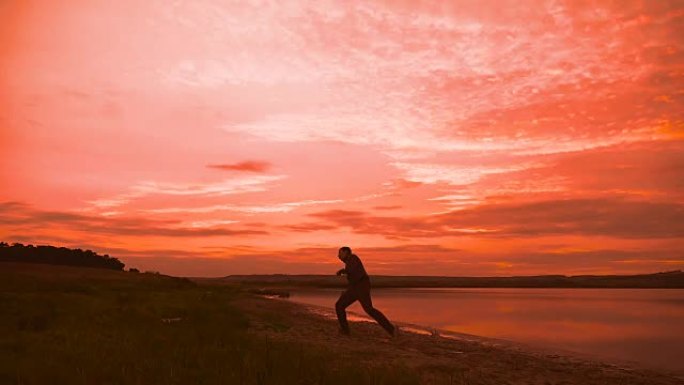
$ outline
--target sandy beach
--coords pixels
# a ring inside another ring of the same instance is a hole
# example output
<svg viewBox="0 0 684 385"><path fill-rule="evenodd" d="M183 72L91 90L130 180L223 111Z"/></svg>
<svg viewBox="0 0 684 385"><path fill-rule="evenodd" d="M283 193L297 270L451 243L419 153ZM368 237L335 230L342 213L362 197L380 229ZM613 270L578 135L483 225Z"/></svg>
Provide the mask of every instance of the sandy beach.
<svg viewBox="0 0 684 385"><path fill-rule="evenodd" d="M311 345L332 351L342 361L352 357L368 367L391 365L405 365L420 374L422 384L429 384L652 384L684 384L684 374L648 369L633 363L600 360L595 357L564 351L557 351L501 340L426 328L421 326L398 322L400 332L397 338L389 338L379 326L351 314L352 333L350 337L342 336L337 333L337 325L332 309L295 303L279 299L255 297L241 299L236 303L250 318L251 332L275 340Z"/></svg>

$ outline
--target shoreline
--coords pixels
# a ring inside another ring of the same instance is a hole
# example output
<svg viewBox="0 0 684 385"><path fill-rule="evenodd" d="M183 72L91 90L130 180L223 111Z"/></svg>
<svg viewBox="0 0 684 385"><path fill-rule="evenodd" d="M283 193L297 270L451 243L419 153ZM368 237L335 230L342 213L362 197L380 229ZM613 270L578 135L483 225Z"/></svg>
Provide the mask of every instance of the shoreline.
<svg viewBox="0 0 684 385"><path fill-rule="evenodd" d="M337 335L337 321L332 308L276 298L252 296L241 301L240 307L253 316L254 332L278 340L315 345L332 351L341 356L368 356L374 358L364 361L364 365L375 365L389 363L406 365L419 372L430 370L461 373L463 380L455 383L493 384L534 384L561 383L584 384L684 384L684 373L646 366L635 362L604 358L595 355L445 330L399 321L394 322L400 329L398 338L391 338L374 322L355 312L348 312L353 334L347 338ZM283 326L268 325L275 313Z"/></svg>
<svg viewBox="0 0 684 385"><path fill-rule="evenodd" d="M11 332L3 334L0 349L5 359L0 364L0 383L87 383L195 383L198 379L207 384L279 384L340 385L353 384L398 385L684 385L684 376L667 372L606 363L602 360L535 348L519 343L454 332L432 332L432 328L398 321L401 332L393 339L374 322L351 322L351 336L340 335L332 309L257 296L236 285L199 285L188 280L156 274L140 274L100 269L28 265L4 265L0 272L0 286L7 316L2 318L3 325ZM34 357L52 357L47 362Z"/></svg>
<svg viewBox="0 0 684 385"><path fill-rule="evenodd" d="M597 354L580 352L556 347L492 337L471 334L454 331L398 320L393 322L401 331L426 336L479 343L487 346L502 347L528 352L551 355L561 355L578 359L596 361L621 367L627 370L653 370L670 374L684 378L684 370L675 370L653 367L639 362L601 356ZM336 313L329 307L299 302L295 300L277 297L267 297L270 299L290 302L306 308L311 312L325 317L336 322ZM362 322L374 324L374 320L366 315L347 310L349 322Z"/></svg>
<svg viewBox="0 0 684 385"><path fill-rule="evenodd" d="M454 332L507 340L545 350L554 350L595 359L684 374L684 363L681 359L684 336L678 326L683 319L684 291L631 289L627 290L599 289L583 290L549 289L395 289L374 289L374 303L393 321L398 320L419 325L423 330L442 329L442 334ZM333 309L338 295L335 289L303 289L291 291L290 300L307 304L320 305ZM347 309L365 315L360 305Z"/></svg>

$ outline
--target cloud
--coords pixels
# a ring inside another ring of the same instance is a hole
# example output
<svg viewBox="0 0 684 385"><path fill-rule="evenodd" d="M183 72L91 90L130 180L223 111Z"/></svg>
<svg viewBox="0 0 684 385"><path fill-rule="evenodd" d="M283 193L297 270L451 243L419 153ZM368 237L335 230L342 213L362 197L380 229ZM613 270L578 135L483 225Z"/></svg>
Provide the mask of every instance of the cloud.
<svg viewBox="0 0 684 385"><path fill-rule="evenodd" d="M279 113L258 121L226 126L227 130L282 141L307 141L336 140L358 144L378 146L397 159L428 156L435 151L512 151L519 154L544 154L570 151L652 138L659 130L652 124L663 115L680 115L674 106L664 107L650 99L662 94L675 95L677 81L650 84L652 74L670 67L669 49L679 52L676 38L676 15L655 7L642 7L635 1L618 8L608 4L594 4L590 10L564 2L531 6L511 4L503 16L492 16L503 8L498 2L485 2L473 8L460 4L449 12L444 8L422 3L405 7L381 3L348 5L355 17L350 19L348 10L336 4L294 7L290 12L307 12L307 21L293 26L282 20L274 20L309 48L308 55L294 55L299 68L311 67L315 74L319 60L328 63L328 71L313 77L323 84L345 85L336 89L336 103L305 113ZM628 23L642 19L649 30L636 29ZM646 55L645 41L656 52ZM631 82L628 90L618 86L624 82ZM624 105L638 105L633 109L624 109Z"/></svg>
<svg viewBox="0 0 684 385"><path fill-rule="evenodd" d="M660 249L648 250L624 250L616 249L600 248L595 250L559 252L547 252L541 251L537 252L515 253L507 253L510 255L502 256L514 264L538 267L546 266L552 268L556 265L568 267L583 267L588 268L594 266L608 266L612 264L625 263L637 263L637 261L650 261L654 264L675 264L682 261L684 257L684 252L676 250L664 250Z"/></svg>
<svg viewBox="0 0 684 385"><path fill-rule="evenodd" d="M404 206L398 205L377 205L379 206L374 206L373 209L380 210L395 210L400 209Z"/></svg>
<svg viewBox="0 0 684 385"><path fill-rule="evenodd" d="M27 208L27 204L22 202L14 201L6 201L4 202L0 202L0 213L8 213L10 214L19 210L23 210Z"/></svg>
<svg viewBox="0 0 684 385"><path fill-rule="evenodd" d="M244 161L239 163L227 164L211 164L206 166L209 168L231 171L238 171L255 172L259 173L267 171L271 167L270 163L262 161Z"/></svg>
<svg viewBox="0 0 684 385"><path fill-rule="evenodd" d="M244 178L228 179L220 182L206 183L174 183L150 181L141 182L130 188L135 192L145 195L157 194L162 195L181 195L185 196L194 195L225 195L250 192L261 191L265 189L264 185L270 182L277 181L286 177L278 175L275 176L256 176L249 178Z"/></svg>
<svg viewBox="0 0 684 385"><path fill-rule="evenodd" d="M647 199L680 201L684 196L684 185L680 176L684 174L684 140L669 140L665 141L645 141L632 143L628 145L615 145L604 148L579 151L551 156L545 156L540 159L539 166L505 173L485 175L479 180L469 185L457 186L453 194L432 198L455 204L462 203L459 198L467 199L477 196L499 196L518 197L540 195L548 193L564 194L570 196L629 195L639 199Z"/></svg>
<svg viewBox="0 0 684 385"><path fill-rule="evenodd" d="M553 274L603 274L617 272L623 274L665 271L678 268L684 261L684 255L681 251L655 250L627 250L605 249L571 252L545 252L523 253L500 252L484 255L436 244L399 244L395 246L383 247L351 247L360 256L371 275L432 275L479 276L499 276ZM331 274L340 267L336 252L338 245L327 247L306 247L289 250L267 249L243 246L193 250L155 249L134 250L110 247L98 247L87 244L66 244L70 247L88 248L117 257L130 267L183 276L209 276L218 277L237 274Z"/></svg>
<svg viewBox="0 0 684 385"><path fill-rule="evenodd" d="M220 220L207 220L191 221L187 222L191 228L207 228L237 223L241 222L236 220L224 220L218 219Z"/></svg>
<svg viewBox="0 0 684 385"><path fill-rule="evenodd" d="M495 174L502 174L534 167L534 165L529 165L521 164L504 167L480 167L439 164L409 163L396 162L392 164L398 168L405 171L407 180L409 181L430 184L441 182L458 185L474 183L486 175Z"/></svg>
<svg viewBox="0 0 684 385"><path fill-rule="evenodd" d="M333 274L339 267L340 262L337 258L337 249L339 245L328 247L304 247L288 250L260 248L228 247L199 252L195 251L188 252L168 250L150 250L144 251L103 249L103 251L118 257L124 262L134 267L140 267L145 270L158 270L165 273L189 276L223 276L235 274ZM353 248L360 255L371 274L399 273L406 265L421 263L440 257L451 256L458 250L436 245L417 245L408 244L389 247ZM435 263L436 266L448 266L450 257Z"/></svg>
<svg viewBox="0 0 684 385"><path fill-rule="evenodd" d="M39 234L45 231L55 231L62 232L67 231L84 235L113 235L137 237L151 236L166 237L181 237L185 238L206 237L265 235L269 233L262 229L257 230L233 227L225 227L221 226L232 222L202 223L186 226L179 220L156 220L138 216L108 217L89 215L73 212L37 210L25 205L19 206L15 203L2 203L0 207L1 212L11 207L12 211L0 217L0 225L9 226L5 231L11 228L11 233L17 235L33 233Z"/></svg>
<svg viewBox="0 0 684 385"><path fill-rule="evenodd" d="M312 232L317 231L336 230L337 226L329 224L323 224L316 222L308 222L306 223L301 223L289 225L282 226L283 229L296 232Z"/></svg>
<svg viewBox="0 0 684 385"><path fill-rule="evenodd" d="M491 234L498 236L538 236L548 234L579 234L588 236L603 235L621 238L652 239L663 238L675 238L684 236L684 205L676 203L643 201L618 197L602 198L572 198L508 204L488 204L443 214L437 217L438 224L453 227L476 226L496 231Z"/></svg>
<svg viewBox="0 0 684 385"><path fill-rule="evenodd" d="M676 203L641 201L617 196L609 198L568 198L516 203L488 203L442 214L405 217L369 215L362 211L340 210L330 210L308 214L314 217L361 234L376 234L395 239L475 235L489 237L537 237L547 235L569 235L602 236L631 239L660 239L684 237L684 205Z"/></svg>
<svg viewBox="0 0 684 385"><path fill-rule="evenodd" d="M329 274L334 271L337 266L332 263L318 263L314 261L292 261L284 260L278 256L242 256L230 258L209 258L201 256L183 257L169 257L163 256L125 257L119 259L128 266L138 268L143 271L149 270L177 276L196 277L221 277L229 275L254 274Z"/></svg>
<svg viewBox="0 0 684 385"><path fill-rule="evenodd" d="M432 237L440 237L446 235L445 226L432 221L427 217L420 216L406 217L375 216L369 215L362 211L346 210L337 209L318 212L309 214L309 216L328 222L342 228L351 228L355 233L382 235L391 239L402 239Z"/></svg>
<svg viewBox="0 0 684 385"><path fill-rule="evenodd" d="M259 175L255 176L227 179L219 182L199 183L177 183L150 181L139 182L130 187L128 191L112 198L103 198L94 200L87 202L96 208L103 209L109 209L127 204L134 200L149 196L160 195L183 197L188 197L192 196L203 197L221 196L246 193L261 192L266 190L266 185L286 178L286 175Z"/></svg>
<svg viewBox="0 0 684 385"><path fill-rule="evenodd" d="M254 214L259 213L280 213L289 212L300 207L341 203L345 201L334 198L330 200L309 200L259 205L217 205L201 207L190 207L186 208L180 207L168 207L156 209L143 210L148 213L161 214L188 213L210 213L224 211L230 211Z"/></svg>

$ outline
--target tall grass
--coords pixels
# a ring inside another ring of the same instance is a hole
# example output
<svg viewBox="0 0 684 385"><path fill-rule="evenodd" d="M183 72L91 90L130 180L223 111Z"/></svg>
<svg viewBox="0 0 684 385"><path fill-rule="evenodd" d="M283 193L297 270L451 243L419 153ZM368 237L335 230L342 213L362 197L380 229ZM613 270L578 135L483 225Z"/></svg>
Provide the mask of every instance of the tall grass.
<svg viewBox="0 0 684 385"><path fill-rule="evenodd" d="M0 384L322 384L417 384L417 375L401 367L364 368L351 362L338 362L331 353L307 346L305 341L298 343L276 342L248 333L249 319L230 303L243 294L228 286L205 288L186 280L151 274L141 274L60 267L47 268L7 264L0 265Z"/></svg>

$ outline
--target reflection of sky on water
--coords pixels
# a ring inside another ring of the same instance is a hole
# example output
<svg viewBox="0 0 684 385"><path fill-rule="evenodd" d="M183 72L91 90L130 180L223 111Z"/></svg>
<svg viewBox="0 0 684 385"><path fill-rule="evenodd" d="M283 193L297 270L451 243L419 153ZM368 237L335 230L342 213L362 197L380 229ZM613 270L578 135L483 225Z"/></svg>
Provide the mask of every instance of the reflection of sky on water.
<svg viewBox="0 0 684 385"><path fill-rule="evenodd" d="M684 364L680 358L684 355L684 290L636 289L382 289L373 291L373 303L391 319L452 331L555 347L612 358L635 361L662 368L684 370ZM332 308L339 293L336 289L294 292L292 300ZM359 304L355 302L348 311L364 314ZM360 318L350 314L351 321Z"/></svg>

